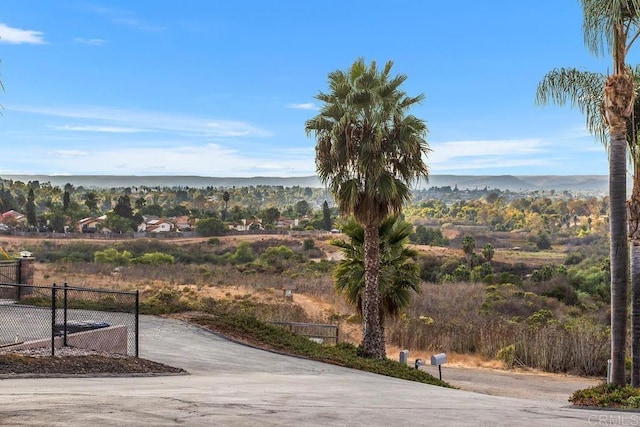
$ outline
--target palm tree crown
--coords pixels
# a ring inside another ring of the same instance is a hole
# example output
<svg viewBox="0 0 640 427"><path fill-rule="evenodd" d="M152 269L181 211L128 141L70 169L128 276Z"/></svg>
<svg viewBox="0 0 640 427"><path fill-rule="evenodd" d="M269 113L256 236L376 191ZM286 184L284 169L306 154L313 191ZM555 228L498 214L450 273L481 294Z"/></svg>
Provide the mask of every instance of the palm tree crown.
<svg viewBox="0 0 640 427"><path fill-rule="evenodd" d="M307 134L316 133L316 165L320 179L329 186L342 213L352 213L361 224L378 224L390 214L399 213L404 203L410 199L410 184L422 177L428 177L428 168L423 160L429 149L425 138L427 131L426 123L412 115L406 115L409 108L423 100L424 95L410 97L400 90L401 84L407 79L406 75L389 76L393 63L388 61L383 70L379 71L374 61L368 68L361 58L346 72L338 70L329 74L329 93L319 93L316 98L324 103L319 114L305 123Z"/></svg>

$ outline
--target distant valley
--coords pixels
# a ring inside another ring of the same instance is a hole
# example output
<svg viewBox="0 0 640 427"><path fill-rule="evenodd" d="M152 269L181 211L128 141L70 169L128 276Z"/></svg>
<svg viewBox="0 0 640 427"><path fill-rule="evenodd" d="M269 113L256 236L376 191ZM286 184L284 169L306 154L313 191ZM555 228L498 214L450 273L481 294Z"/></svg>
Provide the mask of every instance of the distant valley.
<svg viewBox="0 0 640 427"><path fill-rule="evenodd" d="M30 181L49 182L53 185L62 186L69 183L75 186L102 188L135 187L143 186L154 187L241 187L246 186L323 187L317 176L289 177L223 177L175 176L64 175L0 175L1 179L26 182ZM606 192L608 187L608 175L571 175L567 176L555 175L525 176L503 175L431 175L428 182L421 181L418 185L418 189L427 189L434 186L473 190L486 188L523 192L539 190L547 190L602 193Z"/></svg>

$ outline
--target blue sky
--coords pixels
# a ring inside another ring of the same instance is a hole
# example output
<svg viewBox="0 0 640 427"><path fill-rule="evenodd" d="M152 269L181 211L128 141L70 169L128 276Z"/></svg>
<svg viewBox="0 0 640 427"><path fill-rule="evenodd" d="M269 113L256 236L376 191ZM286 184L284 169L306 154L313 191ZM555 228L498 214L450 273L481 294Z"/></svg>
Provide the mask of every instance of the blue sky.
<svg viewBox="0 0 640 427"><path fill-rule="evenodd" d="M348 0L243 1L195 0L179 2L160 0L148 1L20 0L4 6L0 24L0 76L6 89L0 96L4 110L0 120L3 154L0 158L0 174L82 174L240 176L303 176L315 174L314 139L305 135L303 123L317 113L316 93L327 88L327 73L348 67L360 56L380 63L393 59L395 72L409 75L404 88L409 95L425 94L426 100L411 112L426 121L430 130L427 138L432 150L427 161L432 174L494 175L607 174L607 156L601 144L587 134L581 114L566 107L536 107L534 100L537 83L553 67L570 66L605 72L611 67L609 58L593 58L583 45L580 3L574 0L436 2L421 0L399 2ZM628 59L633 63L637 56L634 50Z"/></svg>

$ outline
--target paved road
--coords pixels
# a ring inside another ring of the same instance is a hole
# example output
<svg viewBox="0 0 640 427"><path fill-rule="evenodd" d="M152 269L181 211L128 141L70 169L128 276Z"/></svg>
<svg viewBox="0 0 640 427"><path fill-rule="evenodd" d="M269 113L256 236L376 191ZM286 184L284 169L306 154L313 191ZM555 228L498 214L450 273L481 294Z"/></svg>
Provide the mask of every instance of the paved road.
<svg viewBox="0 0 640 427"><path fill-rule="evenodd" d="M186 368L192 375L158 377L112 378L10 379L0 381L0 426L265 426L486 426L574 426L597 425L640 425L640 414L580 410L571 408L555 400L528 400L447 389L415 383L261 351L233 343L194 326L174 320L145 317L141 320L142 357Z"/></svg>

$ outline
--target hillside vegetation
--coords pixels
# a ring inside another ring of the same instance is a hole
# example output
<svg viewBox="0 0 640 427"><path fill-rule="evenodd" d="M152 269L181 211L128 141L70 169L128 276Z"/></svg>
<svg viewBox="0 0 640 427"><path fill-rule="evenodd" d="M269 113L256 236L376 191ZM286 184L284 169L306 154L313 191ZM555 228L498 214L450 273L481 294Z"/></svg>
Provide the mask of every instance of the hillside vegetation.
<svg viewBox="0 0 640 427"><path fill-rule="evenodd" d="M417 249L422 291L399 316L387 320L386 333L389 346L415 351L472 354L485 359L495 359L509 367L528 367L590 375L603 375L608 355L609 281L606 199L563 192L516 193L486 189L463 190L447 187L435 187L414 192L414 203L405 208L405 218L415 226L410 242ZM334 291L332 272L341 255L329 242L334 235L320 229L325 226L324 190L296 187L245 187L230 189L227 209L219 189L170 188L141 188L99 190L97 200L113 201L117 194L129 194L141 212L152 209L218 218L221 223L263 214L304 215L307 221L278 235L240 233L201 238L147 239L66 239L31 233L26 238L10 232L0 238L0 246L14 254L27 249L38 259L36 284L60 283L141 291L143 306L148 312L165 313L202 309L211 299L264 321L328 322L340 325L341 341L359 344L361 321L352 307ZM1 195L6 203L26 202L20 196L36 187L12 182ZM62 194L49 185L38 184L36 201L42 200L43 220L47 219L47 206ZM67 187L71 195L65 220L73 221L73 212L82 213L82 198L89 190ZM330 207L331 228L341 225L335 209ZM292 298L284 298L285 288L293 292Z"/></svg>

